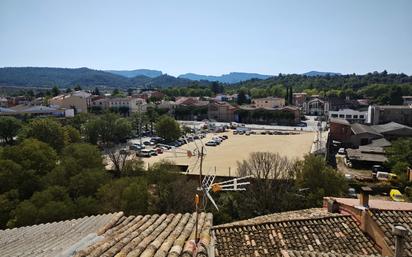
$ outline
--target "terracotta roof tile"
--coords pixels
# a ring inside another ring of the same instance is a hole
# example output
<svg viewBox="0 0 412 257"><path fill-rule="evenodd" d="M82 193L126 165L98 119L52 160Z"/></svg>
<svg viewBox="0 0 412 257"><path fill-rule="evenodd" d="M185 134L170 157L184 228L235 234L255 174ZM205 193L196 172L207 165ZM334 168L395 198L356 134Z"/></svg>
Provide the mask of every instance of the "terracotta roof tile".
<svg viewBox="0 0 412 257"><path fill-rule="evenodd" d="M405 241L405 256L412 256L412 210L407 211L403 210L388 210L370 209L369 213L375 222L379 225L383 232L385 236L385 242L392 248L393 252L395 248L395 238L391 228L395 225L401 225L408 229L409 233L408 237Z"/></svg>
<svg viewBox="0 0 412 257"><path fill-rule="evenodd" d="M272 222L292 220L303 219L314 218L325 217L336 216L340 216L341 214L330 213L324 208L311 208L309 209L305 209L293 211L282 212L269 214L245 220L237 221L230 223L223 224L214 226L214 228L226 227L230 227L234 225L244 225L264 223L268 222Z"/></svg>
<svg viewBox="0 0 412 257"><path fill-rule="evenodd" d="M189 256L208 256L208 251L210 244L210 231L213 220L212 214L208 213L202 213L199 215L198 224L200 236L200 242L196 247L195 242L195 230L196 214L187 214L172 214L136 216L131 216L121 219L102 235L103 239L77 252L76 257L92 256L96 256L110 257L114 256L119 257L135 257L140 256L144 257Z"/></svg>
<svg viewBox="0 0 412 257"><path fill-rule="evenodd" d="M322 217L279 221L264 223L244 225L240 224L231 226L215 227L212 230L216 239L215 250L215 256L282 256L281 251L286 249L293 250L327 252L336 252L341 253L362 255L379 254L373 242L362 233L355 221L350 216L344 215L323 216Z"/></svg>
<svg viewBox="0 0 412 257"><path fill-rule="evenodd" d="M4 257L11 256L58 256L58 254L64 252L83 239L84 243L92 242L98 238L98 232L105 232L105 225L114 222L123 214L121 213L116 214L109 214L93 216L89 216L77 219L63 221L4 230L0 230L0 256Z"/></svg>

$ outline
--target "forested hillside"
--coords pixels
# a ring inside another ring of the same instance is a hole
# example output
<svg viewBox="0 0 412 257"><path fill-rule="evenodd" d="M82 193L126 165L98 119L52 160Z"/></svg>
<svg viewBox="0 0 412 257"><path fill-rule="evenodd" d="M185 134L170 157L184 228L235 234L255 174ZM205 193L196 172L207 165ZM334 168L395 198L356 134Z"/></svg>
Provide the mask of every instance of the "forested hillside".
<svg viewBox="0 0 412 257"><path fill-rule="evenodd" d="M62 88L72 87L76 86L95 88L96 86L125 88L134 87L143 88L154 87L159 88L175 86L188 86L194 83L204 85L210 84L207 81L195 82L185 79L176 78L165 74L154 78L143 76L138 76L131 78L129 78L103 71L94 70L86 68L71 69L63 68L22 67L18 68L0 68L0 86L36 87L51 87L56 86Z"/></svg>

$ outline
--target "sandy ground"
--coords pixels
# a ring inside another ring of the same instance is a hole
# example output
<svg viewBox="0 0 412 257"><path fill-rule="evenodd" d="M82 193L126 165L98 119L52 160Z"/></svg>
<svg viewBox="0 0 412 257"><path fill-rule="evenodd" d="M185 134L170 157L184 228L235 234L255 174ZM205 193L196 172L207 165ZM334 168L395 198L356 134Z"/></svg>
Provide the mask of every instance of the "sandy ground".
<svg viewBox="0 0 412 257"><path fill-rule="evenodd" d="M215 173L215 169L217 175L221 175L232 176L236 175L237 166L237 162L248 158L250 153L259 151L263 152L267 151L277 153L290 158L301 158L310 151L315 133L313 132L301 132L300 134L294 135L234 135L231 133L221 133L217 135L227 134L229 138L217 146L213 147L205 146L206 155L203 164L203 169L204 173ZM198 173L199 169L199 159L195 156L187 157L186 151L193 151L200 148L200 141L197 142L198 147L192 142L175 149L170 150L157 156L143 159L146 165L150 165L163 159L175 162L180 165L189 165L190 173ZM215 134L208 134L206 138L202 140L206 144Z"/></svg>

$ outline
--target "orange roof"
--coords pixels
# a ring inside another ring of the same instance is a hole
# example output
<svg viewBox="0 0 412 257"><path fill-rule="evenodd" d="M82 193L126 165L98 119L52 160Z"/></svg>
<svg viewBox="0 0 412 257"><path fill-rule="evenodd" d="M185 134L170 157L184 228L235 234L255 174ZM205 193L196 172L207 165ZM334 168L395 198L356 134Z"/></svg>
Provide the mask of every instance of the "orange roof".
<svg viewBox="0 0 412 257"><path fill-rule="evenodd" d="M369 207L370 209L389 210L399 210L412 211L412 203L404 202L397 202L384 200L376 199L369 199ZM359 200L360 199L346 198L334 198L330 198L336 200L337 203L346 205L354 207L360 205Z"/></svg>

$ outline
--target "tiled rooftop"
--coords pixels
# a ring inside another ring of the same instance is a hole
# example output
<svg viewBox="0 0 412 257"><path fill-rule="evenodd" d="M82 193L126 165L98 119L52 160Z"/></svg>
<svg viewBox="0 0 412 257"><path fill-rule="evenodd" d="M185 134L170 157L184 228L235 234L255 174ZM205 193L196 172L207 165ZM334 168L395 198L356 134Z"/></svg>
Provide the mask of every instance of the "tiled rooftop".
<svg viewBox="0 0 412 257"><path fill-rule="evenodd" d="M214 228L227 227L238 225L250 225L262 223L282 221L301 219L315 218L335 216L341 216L341 214L330 213L324 208L312 208L308 209L305 209L293 211L274 213L253 218L245 220L238 221L230 223L226 223L221 225L214 226Z"/></svg>
<svg viewBox="0 0 412 257"><path fill-rule="evenodd" d="M402 225L409 230L409 235L405 242L405 256L412 256L412 210L407 211L401 210L386 210L370 209L369 213L373 219L379 226L382 230L385 236L385 241L392 249L394 252L395 246L394 244L395 240L394 235L392 231L392 225Z"/></svg>
<svg viewBox="0 0 412 257"><path fill-rule="evenodd" d="M173 257L182 256L186 257L199 256L208 256L208 248L210 245L210 231L213 217L211 213L200 213L198 223L200 238L200 248L196 250L194 242L195 236L195 231L196 213L192 214L186 213L187 214L152 215L123 217L112 227L102 234L103 239L77 252L76 257L85 256L101 256L105 257L114 256L131 257L135 256L150 257L167 257L165 256Z"/></svg>
<svg viewBox="0 0 412 257"><path fill-rule="evenodd" d="M103 215L91 216L78 219L43 224L4 230L0 230L0 256L4 257L27 256L34 256L38 257L43 256L55 256L69 248L80 240L88 235L92 234L89 238L91 240L96 237L98 230L119 214L107 214Z"/></svg>
<svg viewBox="0 0 412 257"><path fill-rule="evenodd" d="M372 241L364 235L353 218L346 215L338 215L327 217L301 219L245 225L236 225L225 227L217 227L212 230L216 239L215 250L215 256L282 256L281 250L294 250L316 252L335 252L344 254L359 255L366 255L379 254Z"/></svg>
<svg viewBox="0 0 412 257"><path fill-rule="evenodd" d="M370 199L369 202L369 206L371 209L390 210L407 210L412 211L412 203L404 202L399 202L391 201L376 199ZM359 205L359 199L347 198L326 197L325 199L332 199L336 201L340 204L342 204L354 207Z"/></svg>
<svg viewBox="0 0 412 257"><path fill-rule="evenodd" d="M104 256L129 257L134 256L155 257L181 257L207 257L211 240L211 230L213 217L211 213L199 213L198 224L200 239L197 250L195 246L195 234L196 214L181 214L133 216L125 216L121 213L92 216L79 219L43 224L0 231L0 257L31 256L63 257L76 256Z"/></svg>
<svg viewBox="0 0 412 257"><path fill-rule="evenodd" d="M282 253L283 257L377 257L381 255L358 255L341 253L333 252L318 252L302 251L286 250L282 250Z"/></svg>

